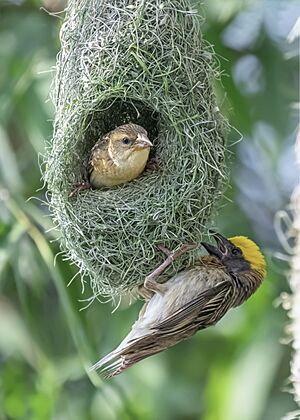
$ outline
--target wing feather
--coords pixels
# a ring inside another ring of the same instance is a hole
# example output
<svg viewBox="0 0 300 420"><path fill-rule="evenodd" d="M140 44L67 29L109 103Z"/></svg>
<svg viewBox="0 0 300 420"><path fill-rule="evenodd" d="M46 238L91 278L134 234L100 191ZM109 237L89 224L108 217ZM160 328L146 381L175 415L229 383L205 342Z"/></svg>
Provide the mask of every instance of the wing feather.
<svg viewBox="0 0 300 420"><path fill-rule="evenodd" d="M184 329L188 324L198 325L198 329L204 328L217 322L227 311L231 306L233 291L232 283L229 281L224 281L216 286L205 291L186 304L171 315L154 328L162 333L170 332L175 333L176 331Z"/></svg>
<svg viewBox="0 0 300 420"><path fill-rule="evenodd" d="M107 160L111 160L107 152L107 144L109 139L108 136L104 136L97 141L92 148L89 156L86 161L86 168L88 176L89 177L94 169L93 160L94 162L95 156L97 160L98 159L104 158Z"/></svg>

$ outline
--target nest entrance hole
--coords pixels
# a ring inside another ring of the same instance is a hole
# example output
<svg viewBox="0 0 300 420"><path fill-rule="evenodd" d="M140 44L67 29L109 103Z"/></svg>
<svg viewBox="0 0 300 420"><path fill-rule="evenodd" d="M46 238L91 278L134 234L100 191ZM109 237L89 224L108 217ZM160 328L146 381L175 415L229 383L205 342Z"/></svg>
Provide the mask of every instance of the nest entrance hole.
<svg viewBox="0 0 300 420"><path fill-rule="evenodd" d="M88 153L93 145L98 141L100 137L117 127L131 122L142 126L147 130L150 140L155 144L158 137L159 129L159 113L148 105L141 101L137 100L126 100L118 98L103 101L97 110L94 111L88 115L87 119L84 142L86 146L86 153Z"/></svg>

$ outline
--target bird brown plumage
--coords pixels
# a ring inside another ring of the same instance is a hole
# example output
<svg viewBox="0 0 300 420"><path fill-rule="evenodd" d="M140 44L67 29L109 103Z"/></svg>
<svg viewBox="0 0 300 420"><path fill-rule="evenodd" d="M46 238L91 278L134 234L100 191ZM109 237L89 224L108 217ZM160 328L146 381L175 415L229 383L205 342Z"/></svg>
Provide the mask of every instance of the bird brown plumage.
<svg viewBox="0 0 300 420"><path fill-rule="evenodd" d="M175 253L170 253L165 263L146 278L142 290L142 294L149 299L145 304L140 312L139 317L129 333L117 348L94 365L91 369L105 368L101 371L107 377L115 376L142 359L162 351L193 335L199 330L206 328L215 324L224 316L229 309L240 305L250 297L261 284L266 274L265 260L258 246L248 238L240 236L227 239L221 235L213 233L217 246L201 243L210 255L201 257L195 265L179 273L163 284L156 283L156 277L178 256L191 248L185 247Z"/></svg>
<svg viewBox="0 0 300 420"><path fill-rule="evenodd" d="M90 184L93 188L110 187L128 182L139 176L145 168L149 156L150 148L152 144L149 139L146 130L139 125L130 123L120 126L106 134L96 143L92 149L88 163L88 176Z"/></svg>

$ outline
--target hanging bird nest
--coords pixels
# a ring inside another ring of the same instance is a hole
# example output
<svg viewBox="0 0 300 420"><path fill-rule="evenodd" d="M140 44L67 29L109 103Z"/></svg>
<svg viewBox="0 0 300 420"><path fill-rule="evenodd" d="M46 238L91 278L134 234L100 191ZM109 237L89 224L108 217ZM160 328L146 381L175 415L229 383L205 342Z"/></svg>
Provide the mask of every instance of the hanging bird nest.
<svg viewBox="0 0 300 420"><path fill-rule="evenodd" d="M185 242L199 242L217 200L224 188L226 173L224 164L226 123L218 110L211 83L218 76L212 49L201 40L199 15L191 9L189 0L145 0L70 0L61 33L62 48L58 57L56 77L53 88L53 97L56 109L53 139L47 150L45 177L50 192L49 199L54 220L60 231L62 245L68 256L79 268L83 279L90 279L94 298L100 295L117 296L142 283L144 279L165 257L155 248L161 243L172 250ZM117 126L129 122L140 124L147 130L154 147L152 152L160 166L159 170L146 170L137 180L110 189L81 191L73 197L69 197L75 185L84 178L84 162L99 137ZM172 267L174 271L194 258L191 253Z"/></svg>

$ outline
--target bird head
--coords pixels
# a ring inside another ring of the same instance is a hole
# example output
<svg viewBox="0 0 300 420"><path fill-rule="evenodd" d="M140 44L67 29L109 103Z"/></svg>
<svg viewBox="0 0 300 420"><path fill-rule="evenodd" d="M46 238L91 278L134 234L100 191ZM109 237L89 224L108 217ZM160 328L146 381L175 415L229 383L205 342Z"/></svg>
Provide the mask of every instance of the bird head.
<svg viewBox="0 0 300 420"><path fill-rule="evenodd" d="M216 257L224 264L230 273L240 273L252 269L259 273L262 277L266 277L266 264L264 256L255 242L244 236L240 236L232 237L227 239L217 232L212 234L216 242L216 246L202 242L202 244L209 254Z"/></svg>
<svg viewBox="0 0 300 420"><path fill-rule="evenodd" d="M132 154L143 151L150 152L150 147L153 146L148 137L147 132L144 128L136 124L129 123L118 127L110 132L105 136L108 141L108 149L111 158L115 161L120 162L128 160Z"/></svg>

